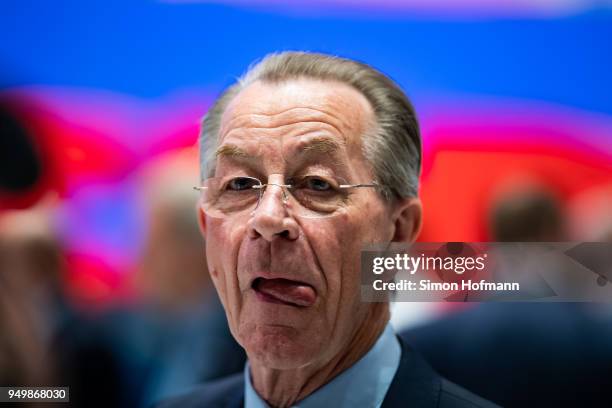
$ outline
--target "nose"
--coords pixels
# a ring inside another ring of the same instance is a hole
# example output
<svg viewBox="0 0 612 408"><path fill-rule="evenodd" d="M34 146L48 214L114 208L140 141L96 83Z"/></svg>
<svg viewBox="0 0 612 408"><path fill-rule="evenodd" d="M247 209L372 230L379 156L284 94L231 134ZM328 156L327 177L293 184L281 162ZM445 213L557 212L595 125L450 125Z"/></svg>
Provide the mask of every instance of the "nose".
<svg viewBox="0 0 612 408"><path fill-rule="evenodd" d="M270 184L266 186L257 208L253 212L247 226L250 238L257 238L261 237L269 242L279 238L293 240L297 239L299 232L299 227L295 219L289 216L284 201L286 193L280 185ZM282 183L281 179L278 184Z"/></svg>

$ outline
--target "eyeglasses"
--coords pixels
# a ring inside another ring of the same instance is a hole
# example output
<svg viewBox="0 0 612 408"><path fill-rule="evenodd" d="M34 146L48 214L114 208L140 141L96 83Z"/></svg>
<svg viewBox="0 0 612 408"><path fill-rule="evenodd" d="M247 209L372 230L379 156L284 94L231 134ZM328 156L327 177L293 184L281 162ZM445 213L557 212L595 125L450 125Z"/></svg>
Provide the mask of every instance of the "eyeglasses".
<svg viewBox="0 0 612 408"><path fill-rule="evenodd" d="M271 186L280 188L283 203L291 215L306 218L322 218L334 216L340 214L349 204L348 197L351 189L366 187L371 188L381 187L375 182L368 184L349 184L343 178L324 175L306 175L287 179L284 184L276 183L263 183L257 178L245 176L214 177L206 179L203 185L193 188L202 192L201 205L205 213L211 217L220 218L233 217L246 214L251 214L259 205L267 187Z"/></svg>

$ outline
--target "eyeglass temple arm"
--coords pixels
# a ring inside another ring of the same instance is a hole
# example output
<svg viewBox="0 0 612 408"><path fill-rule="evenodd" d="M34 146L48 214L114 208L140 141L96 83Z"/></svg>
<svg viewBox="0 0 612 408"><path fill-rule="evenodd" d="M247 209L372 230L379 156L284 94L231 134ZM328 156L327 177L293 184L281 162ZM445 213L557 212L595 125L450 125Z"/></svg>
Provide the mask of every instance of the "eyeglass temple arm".
<svg viewBox="0 0 612 408"><path fill-rule="evenodd" d="M345 188L366 187L381 187L381 185L375 182L369 184L365 183L357 184L343 184L339 185L339 188ZM293 186L289 184L268 183L266 184L252 186L252 188L257 189L262 189L269 185L271 185L281 187L291 188Z"/></svg>
<svg viewBox="0 0 612 408"><path fill-rule="evenodd" d="M341 188L347 188L366 187L381 187L381 185L375 182L372 182L372 183L348 184L342 184L338 186Z"/></svg>

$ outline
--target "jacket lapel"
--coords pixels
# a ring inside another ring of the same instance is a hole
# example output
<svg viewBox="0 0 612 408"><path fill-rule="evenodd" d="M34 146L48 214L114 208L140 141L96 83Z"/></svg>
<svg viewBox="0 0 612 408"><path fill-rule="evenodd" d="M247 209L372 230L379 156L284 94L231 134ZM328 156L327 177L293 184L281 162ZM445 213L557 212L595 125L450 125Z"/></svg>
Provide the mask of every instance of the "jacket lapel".
<svg viewBox="0 0 612 408"><path fill-rule="evenodd" d="M398 337L402 349L402 353L399 366L397 372L383 401L382 408L391 408L411 406L416 406L426 408L433 408L437 407L440 394L441 384L441 379L425 361L413 350Z"/></svg>
<svg viewBox="0 0 612 408"><path fill-rule="evenodd" d="M224 408L244 408L244 381L240 381L240 388L237 387L229 393L222 406Z"/></svg>

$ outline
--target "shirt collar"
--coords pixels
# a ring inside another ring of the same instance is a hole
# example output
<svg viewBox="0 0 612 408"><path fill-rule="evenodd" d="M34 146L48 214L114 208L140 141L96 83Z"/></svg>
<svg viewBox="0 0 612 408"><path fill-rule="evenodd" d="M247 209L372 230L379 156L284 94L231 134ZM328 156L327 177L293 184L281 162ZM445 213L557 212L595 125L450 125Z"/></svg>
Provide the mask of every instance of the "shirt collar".
<svg viewBox="0 0 612 408"><path fill-rule="evenodd" d="M401 354L401 346L389 322L372 348L359 360L352 366L340 374L331 381L311 394L301 401L297 402L293 407L308 408L327 406L333 406L337 408L360 406L380 407L399 366ZM247 361L244 372L245 384L245 408L269 408L265 401L257 394L252 385L249 372L249 366Z"/></svg>

